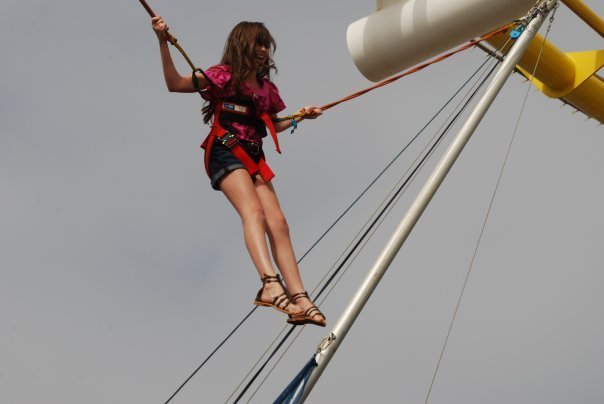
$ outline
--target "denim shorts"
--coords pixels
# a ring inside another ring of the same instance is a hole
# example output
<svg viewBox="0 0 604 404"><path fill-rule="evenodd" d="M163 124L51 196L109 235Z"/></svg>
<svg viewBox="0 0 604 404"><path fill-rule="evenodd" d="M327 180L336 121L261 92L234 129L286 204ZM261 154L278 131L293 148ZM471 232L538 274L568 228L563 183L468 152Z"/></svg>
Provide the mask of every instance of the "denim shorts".
<svg viewBox="0 0 604 404"><path fill-rule="evenodd" d="M211 185L214 190L220 190L220 181L229 173L237 169L245 168L244 164L224 145L217 139L215 139L212 146L209 162L210 175L211 179ZM257 143L253 144L240 140L240 145L243 147L254 162L258 163L264 156L261 145Z"/></svg>

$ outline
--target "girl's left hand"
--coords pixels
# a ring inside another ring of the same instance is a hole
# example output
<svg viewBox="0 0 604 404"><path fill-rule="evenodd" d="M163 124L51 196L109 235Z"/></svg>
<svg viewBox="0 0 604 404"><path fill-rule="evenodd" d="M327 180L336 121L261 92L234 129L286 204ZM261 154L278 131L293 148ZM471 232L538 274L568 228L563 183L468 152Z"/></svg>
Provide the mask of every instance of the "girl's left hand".
<svg viewBox="0 0 604 404"><path fill-rule="evenodd" d="M303 108L302 108L301 112L305 113L304 114L303 117L309 119L314 119L321 115L322 115L322 110L318 107L314 105L310 105Z"/></svg>
<svg viewBox="0 0 604 404"><path fill-rule="evenodd" d="M166 41L168 40L168 31L169 27L168 26L164 21L161 16L154 16L156 17L152 17L152 27L156 34L159 40Z"/></svg>

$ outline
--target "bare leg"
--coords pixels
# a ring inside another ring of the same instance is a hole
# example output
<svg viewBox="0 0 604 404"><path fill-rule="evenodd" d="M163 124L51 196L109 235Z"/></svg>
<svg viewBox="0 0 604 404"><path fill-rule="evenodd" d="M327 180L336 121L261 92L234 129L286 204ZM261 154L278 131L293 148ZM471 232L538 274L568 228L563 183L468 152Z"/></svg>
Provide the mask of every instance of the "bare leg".
<svg viewBox="0 0 604 404"><path fill-rule="evenodd" d="M284 279L289 292L294 295L305 291L295 256L291 241L288 224L281 208L272 183L266 183L259 178L255 185L258 197L265 213L267 226L266 230L269 238L273 257ZM311 300L303 296L296 301L301 310L305 311L314 305ZM315 317L325 320L323 316L319 314Z"/></svg>
<svg viewBox="0 0 604 404"><path fill-rule="evenodd" d="M226 175L220 184L221 190L232 204L240 216L242 221L245 245L260 276L268 275L272 276L276 274L271 262L266 240L267 222L264 210L254 184L247 171L243 169L237 169ZM265 302L270 302L284 291L279 283L271 282L264 285L261 300ZM286 309L293 314L301 310L293 303Z"/></svg>

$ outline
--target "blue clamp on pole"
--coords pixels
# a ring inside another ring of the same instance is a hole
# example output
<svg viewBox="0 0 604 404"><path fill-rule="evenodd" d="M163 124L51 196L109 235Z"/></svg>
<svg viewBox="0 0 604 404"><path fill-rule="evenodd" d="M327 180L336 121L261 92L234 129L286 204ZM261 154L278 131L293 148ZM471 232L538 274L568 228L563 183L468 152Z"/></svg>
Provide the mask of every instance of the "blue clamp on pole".
<svg viewBox="0 0 604 404"><path fill-rule="evenodd" d="M295 133L294 132L297 128L298 124L296 120L294 119L296 118L292 118L292 129L290 133L291 134Z"/></svg>
<svg viewBox="0 0 604 404"><path fill-rule="evenodd" d="M510 32L510 37L513 39L517 39L522 33L525 29L525 27L524 25L520 25Z"/></svg>

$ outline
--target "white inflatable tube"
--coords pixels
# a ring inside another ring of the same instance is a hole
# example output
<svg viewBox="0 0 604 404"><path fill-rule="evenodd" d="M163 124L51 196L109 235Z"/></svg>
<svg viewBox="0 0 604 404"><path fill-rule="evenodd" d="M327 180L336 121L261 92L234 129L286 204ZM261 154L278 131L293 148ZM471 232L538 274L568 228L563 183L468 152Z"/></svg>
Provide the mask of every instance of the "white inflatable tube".
<svg viewBox="0 0 604 404"><path fill-rule="evenodd" d="M369 80L378 81L483 34L489 32L525 15L537 0L400 0L398 1L382 1L383 8L371 15L352 23L347 30L347 40L349 51L358 69Z"/></svg>

